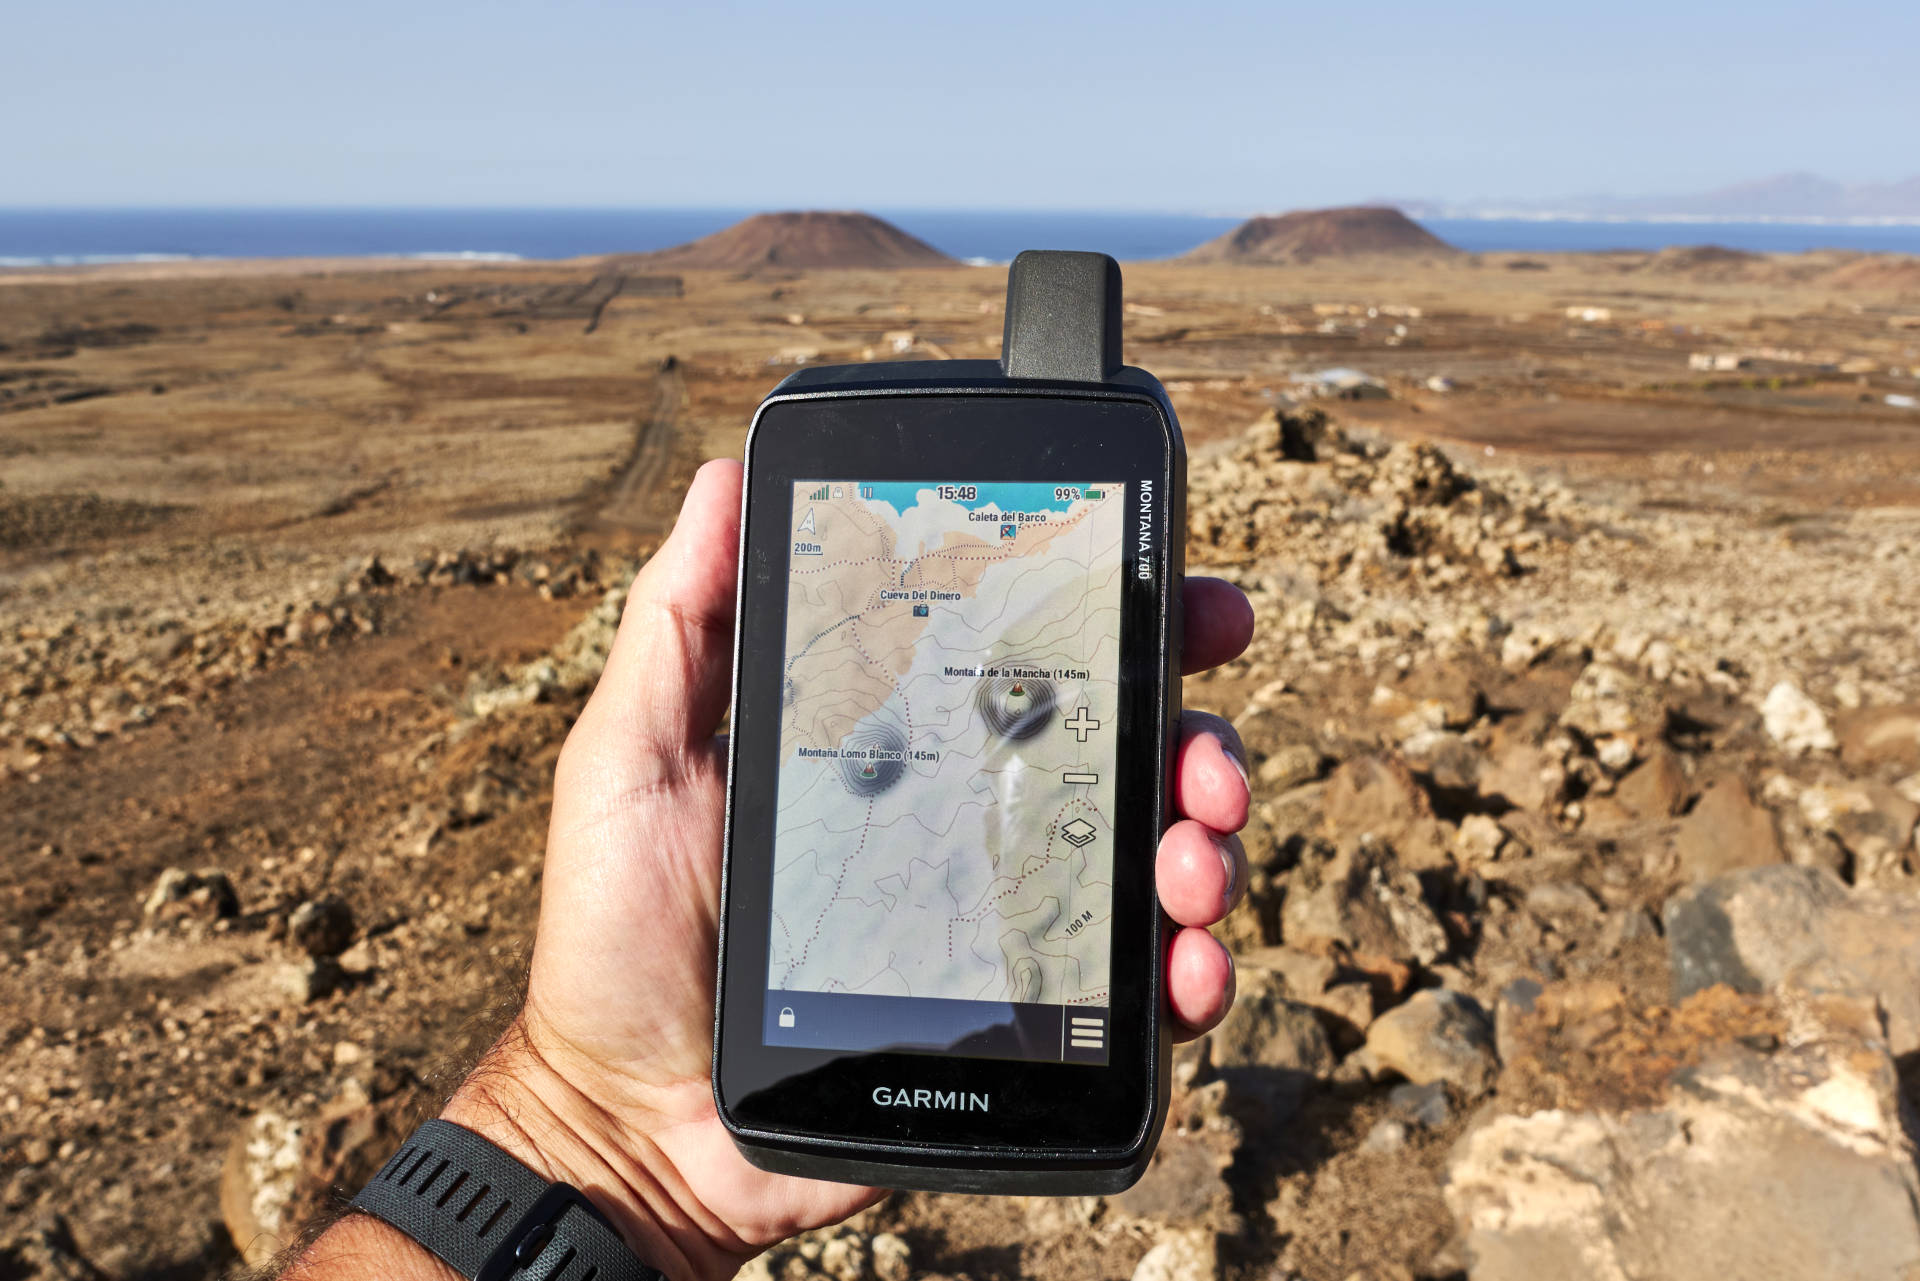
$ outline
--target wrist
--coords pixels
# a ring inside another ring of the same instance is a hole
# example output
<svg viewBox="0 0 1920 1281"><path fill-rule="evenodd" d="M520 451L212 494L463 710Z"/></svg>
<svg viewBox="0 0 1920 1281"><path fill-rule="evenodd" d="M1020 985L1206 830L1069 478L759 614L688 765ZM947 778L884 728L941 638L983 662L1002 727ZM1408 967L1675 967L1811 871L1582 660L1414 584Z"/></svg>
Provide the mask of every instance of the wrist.
<svg viewBox="0 0 1920 1281"><path fill-rule="evenodd" d="M567 1182L582 1191L641 1260L675 1280L730 1276L754 1251L706 1221L672 1165L647 1133L615 1116L593 1092L583 1088L535 1043L525 1013L453 1094L440 1116L487 1139L549 1182Z"/></svg>

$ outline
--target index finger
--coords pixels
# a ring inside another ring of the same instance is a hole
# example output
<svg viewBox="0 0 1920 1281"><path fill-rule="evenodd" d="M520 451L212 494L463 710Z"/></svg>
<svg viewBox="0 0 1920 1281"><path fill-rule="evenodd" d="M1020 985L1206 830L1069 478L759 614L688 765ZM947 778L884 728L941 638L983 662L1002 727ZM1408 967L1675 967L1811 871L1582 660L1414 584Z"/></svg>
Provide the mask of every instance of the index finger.
<svg viewBox="0 0 1920 1281"><path fill-rule="evenodd" d="M1222 579L1200 576L1188 576L1183 586L1184 638L1182 657L1182 675L1190 675L1231 661L1248 647L1254 628L1254 614L1250 601L1237 586Z"/></svg>

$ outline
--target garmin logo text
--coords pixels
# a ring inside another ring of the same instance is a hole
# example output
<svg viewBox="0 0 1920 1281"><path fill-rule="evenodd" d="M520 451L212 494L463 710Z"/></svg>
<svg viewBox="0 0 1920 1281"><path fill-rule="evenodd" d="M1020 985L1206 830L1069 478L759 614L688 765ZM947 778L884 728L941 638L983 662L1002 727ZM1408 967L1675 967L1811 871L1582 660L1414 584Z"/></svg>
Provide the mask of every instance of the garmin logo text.
<svg viewBox="0 0 1920 1281"><path fill-rule="evenodd" d="M929 1108L989 1112L989 1094L947 1091L892 1089L880 1085L872 1093L873 1102L881 1106Z"/></svg>
<svg viewBox="0 0 1920 1281"><path fill-rule="evenodd" d="M1153 506L1153 481L1142 480L1139 493L1137 559L1136 578L1146 580L1152 577L1151 541Z"/></svg>

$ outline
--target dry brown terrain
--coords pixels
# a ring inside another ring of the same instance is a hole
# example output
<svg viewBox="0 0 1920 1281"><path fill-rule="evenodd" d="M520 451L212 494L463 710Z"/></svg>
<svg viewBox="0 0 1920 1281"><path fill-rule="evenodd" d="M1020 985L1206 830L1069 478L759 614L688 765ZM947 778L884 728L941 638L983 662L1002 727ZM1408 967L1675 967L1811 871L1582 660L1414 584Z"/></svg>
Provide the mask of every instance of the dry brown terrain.
<svg viewBox="0 0 1920 1281"><path fill-rule="evenodd" d="M1393 207L1355 207L1296 211L1274 216L1254 216L1231 231L1190 251L1180 259L1189 263L1282 265L1369 255L1422 258L1448 258L1459 252Z"/></svg>
<svg viewBox="0 0 1920 1281"><path fill-rule="evenodd" d="M883 220L858 212L803 211L758 214L696 241L652 253L632 256L634 261L666 267L728 270L830 268L894 269L954 265L954 259Z"/></svg>
<svg viewBox="0 0 1920 1281"><path fill-rule="evenodd" d="M1313 1278L1580 1275L1564 1258L1613 1259L1623 1276L1685 1275L1659 1204L1745 1205L1768 1232L1791 1220L1807 1241L1887 1242L1848 1276L1897 1268L1912 1219L1878 1191L1916 1186L1899 1092L1920 1078L1920 908L1913 846L1920 782L1920 412L1886 400L1920 394L1920 282L1902 261L1693 253L1127 268L1128 357L1168 382L1194 454L1190 559L1251 592L1263 627L1250 655L1187 690L1241 726L1256 773L1252 898L1221 930L1243 958L1240 1008L1222 1033L1186 1053L1162 1162L1135 1193L1084 1203L905 1196L756 1265L761 1275ZM24 273L0 279L0 1066L0 1276L204 1277L286 1238L431 1098L437 1047L509 992L533 923L551 768L634 566L658 542L698 461L738 451L751 407L794 362L996 353L1003 270L713 271L610 262L516 266L254 265L231 271ZM1758 894L1791 895L1812 943L1781 961L1741 925ZM1705 1136L1683 1170L1634 1153L1653 1126ZM1544 1238L1512 1238L1514 1186L1543 1187ZM1826 1170L1830 1188L1755 1189L1738 1180L1764 1168ZM1626 1215L1602 1222L1551 1180L1574 1168ZM1815 1197L1848 1190L1848 1209L1776 1214L1766 1195ZM1296 382L1341 365L1371 382Z"/></svg>

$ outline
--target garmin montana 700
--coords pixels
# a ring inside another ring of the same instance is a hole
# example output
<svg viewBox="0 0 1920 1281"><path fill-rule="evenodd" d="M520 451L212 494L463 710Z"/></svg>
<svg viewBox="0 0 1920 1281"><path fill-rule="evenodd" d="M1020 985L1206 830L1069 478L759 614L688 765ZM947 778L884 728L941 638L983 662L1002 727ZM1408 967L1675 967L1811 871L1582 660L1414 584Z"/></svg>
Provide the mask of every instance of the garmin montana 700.
<svg viewBox="0 0 1920 1281"><path fill-rule="evenodd" d="M1162 918L1154 888L1155 847L1165 827L1178 700L1185 455L1174 412L1155 378L1120 363L1120 270L1103 254L1026 252L1011 267L1002 359L882 363L800 370L760 405L747 439L714 1080L718 1113L751 1163L789 1174L928 1190L1080 1194L1118 1191L1145 1170L1166 1111L1169 1052Z"/></svg>

